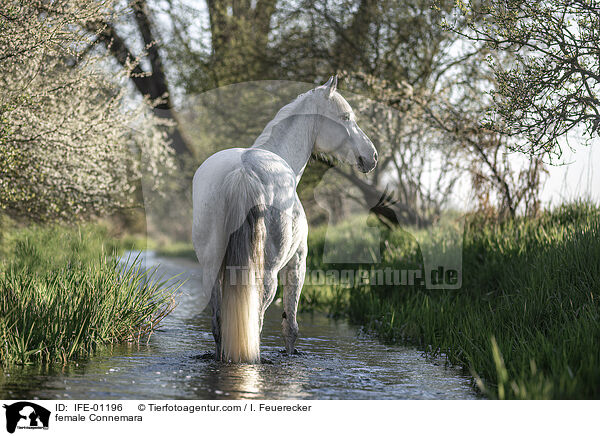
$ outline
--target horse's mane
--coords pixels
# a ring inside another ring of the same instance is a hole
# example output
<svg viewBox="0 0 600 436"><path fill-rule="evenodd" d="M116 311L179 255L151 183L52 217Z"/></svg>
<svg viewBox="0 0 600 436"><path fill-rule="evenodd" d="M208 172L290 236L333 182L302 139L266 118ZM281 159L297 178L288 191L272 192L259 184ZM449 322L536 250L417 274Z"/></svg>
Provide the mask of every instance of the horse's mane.
<svg viewBox="0 0 600 436"><path fill-rule="evenodd" d="M273 136L274 130L277 125L286 119L292 116L302 114L318 114L316 104L311 101L312 106L306 107L305 103L307 98L315 93L318 88L316 89L312 89L304 93L299 95L291 102L280 109L276 115L265 127L262 132L253 143L252 147L260 146L266 144ZM339 113L340 112L351 112L352 110L350 106L341 95L335 93L332 100Z"/></svg>
<svg viewBox="0 0 600 436"><path fill-rule="evenodd" d="M306 97L314 93L316 89L312 89L299 95L291 102L280 109L275 116L265 127L262 132L253 143L253 147L266 144L272 136L274 128L281 122L291 116L301 113L311 113L306 111L302 112L300 110ZM312 113L315 113L314 109Z"/></svg>

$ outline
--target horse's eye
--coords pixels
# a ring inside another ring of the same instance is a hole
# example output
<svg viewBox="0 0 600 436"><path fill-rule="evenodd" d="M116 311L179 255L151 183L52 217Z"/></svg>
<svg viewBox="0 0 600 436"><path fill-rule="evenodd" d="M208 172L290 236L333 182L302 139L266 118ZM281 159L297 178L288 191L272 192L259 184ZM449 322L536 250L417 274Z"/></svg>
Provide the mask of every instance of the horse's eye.
<svg viewBox="0 0 600 436"><path fill-rule="evenodd" d="M351 116L350 115L349 113L345 113L341 115L341 119L344 121L349 121Z"/></svg>

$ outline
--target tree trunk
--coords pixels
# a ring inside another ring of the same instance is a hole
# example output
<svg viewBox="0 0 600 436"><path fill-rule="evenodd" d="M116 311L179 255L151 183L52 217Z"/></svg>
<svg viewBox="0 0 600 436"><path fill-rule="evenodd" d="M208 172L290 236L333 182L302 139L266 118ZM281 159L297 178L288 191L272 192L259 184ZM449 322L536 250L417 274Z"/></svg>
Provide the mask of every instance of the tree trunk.
<svg viewBox="0 0 600 436"><path fill-rule="evenodd" d="M194 156L180 130L174 111L168 85L156 39L153 34L153 28L150 13L145 0L137 0L132 4L137 28L146 47L148 60L151 66L151 72L144 71L138 62L131 72L131 80L141 95L153 101L160 101L153 108L154 114L161 118L174 121L174 125L169 132L169 137L172 147L180 159ZM112 24L105 22L87 23L87 29L98 34L98 40L104 43L107 48L117 61L124 68L129 68L130 63L135 62L136 57L132 54L124 40L120 37Z"/></svg>

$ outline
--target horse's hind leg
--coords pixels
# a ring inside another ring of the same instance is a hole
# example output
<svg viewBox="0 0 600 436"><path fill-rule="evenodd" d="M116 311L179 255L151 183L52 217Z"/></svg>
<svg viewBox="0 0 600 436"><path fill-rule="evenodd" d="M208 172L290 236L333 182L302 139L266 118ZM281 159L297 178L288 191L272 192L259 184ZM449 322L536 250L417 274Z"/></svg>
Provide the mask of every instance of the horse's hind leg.
<svg viewBox="0 0 600 436"><path fill-rule="evenodd" d="M296 253L282 270L284 283L283 288L283 303L284 311L282 315L282 328L287 354L293 354L295 342L298 336L298 325L296 319L297 308L304 280L306 268L306 243L302 242Z"/></svg>

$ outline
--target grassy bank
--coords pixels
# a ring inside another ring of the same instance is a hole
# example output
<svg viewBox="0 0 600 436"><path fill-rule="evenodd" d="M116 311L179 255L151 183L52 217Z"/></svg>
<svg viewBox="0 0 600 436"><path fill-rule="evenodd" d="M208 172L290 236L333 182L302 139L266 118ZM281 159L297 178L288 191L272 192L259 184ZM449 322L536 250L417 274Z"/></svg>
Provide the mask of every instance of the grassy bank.
<svg viewBox="0 0 600 436"><path fill-rule="evenodd" d="M110 237L105 228L92 225L70 228L57 226L20 228L5 221L2 226L0 260L0 364L4 366L9 363L26 364L38 362L63 362L87 356L102 344L126 341L138 341L148 336L172 307L172 286L152 280L151 275L140 268L140 263L120 264L115 256L124 248L123 243Z"/></svg>
<svg viewBox="0 0 600 436"><path fill-rule="evenodd" d="M353 322L364 325L386 342L415 344L433 355L446 356L449 362L464 367L476 377L482 390L491 398L600 398L600 215L598 208L580 204L563 207L534 219L520 219L499 223L471 219L465 233L463 256L463 287L459 290L427 290L422 286L354 286L348 290L336 288L307 289L307 293L317 306L326 307L331 313L347 315ZM397 241L391 249L382 250L382 264L374 266L411 269L419 261L419 253L404 232L381 229L387 241ZM318 230L312 233L309 245L311 251L310 268L327 269L335 266L320 263L324 233ZM343 228L329 230L330 235L344 234ZM353 240L349 238L342 243L351 250ZM363 264L354 268L370 268Z"/></svg>

